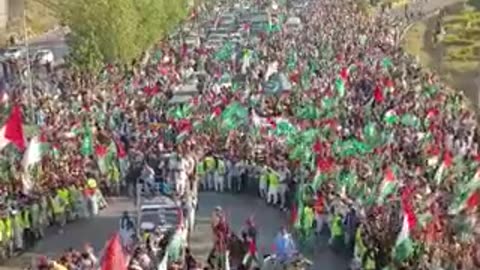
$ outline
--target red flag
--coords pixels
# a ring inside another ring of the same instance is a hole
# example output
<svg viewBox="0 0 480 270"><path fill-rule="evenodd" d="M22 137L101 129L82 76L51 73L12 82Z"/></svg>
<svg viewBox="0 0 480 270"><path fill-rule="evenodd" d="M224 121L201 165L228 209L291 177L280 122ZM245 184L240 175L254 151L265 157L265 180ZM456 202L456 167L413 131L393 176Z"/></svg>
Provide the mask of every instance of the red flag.
<svg viewBox="0 0 480 270"><path fill-rule="evenodd" d="M107 147L100 144L99 144L95 146L95 153L99 158L100 156L100 158L105 156L108 152L108 148Z"/></svg>
<svg viewBox="0 0 480 270"><path fill-rule="evenodd" d="M120 160L121 159L127 156L127 154L124 148L124 146L122 142L118 140L114 140L116 146L117 152L117 156Z"/></svg>
<svg viewBox="0 0 480 270"><path fill-rule="evenodd" d="M444 153L443 160L444 164L447 168L451 166L453 161L453 158L450 152L449 153L448 151Z"/></svg>
<svg viewBox="0 0 480 270"><path fill-rule="evenodd" d="M380 87L378 86L376 86L374 90L374 98L377 103L379 103L383 102L384 98L383 93Z"/></svg>
<svg viewBox="0 0 480 270"><path fill-rule="evenodd" d="M346 69L345 67L341 69L340 74L340 76L344 82L345 81L348 79L348 72L349 74L347 67Z"/></svg>
<svg viewBox="0 0 480 270"><path fill-rule="evenodd" d="M480 193L477 191L475 191L475 192L471 194L467 201L467 207L468 209L472 209L476 207L480 202Z"/></svg>
<svg viewBox="0 0 480 270"><path fill-rule="evenodd" d="M320 141L316 141L314 145L313 144L313 149L314 153L319 154L321 153L322 149L323 149L322 144Z"/></svg>
<svg viewBox="0 0 480 270"><path fill-rule="evenodd" d="M104 255L102 259L101 266L101 270L127 270L127 262L123 251L120 237L118 233L115 233L110 239L107 243Z"/></svg>
<svg viewBox="0 0 480 270"><path fill-rule="evenodd" d="M329 172L333 170L334 168L334 163L335 163L333 159L329 157L325 158L323 158L319 157L318 159L317 157L317 169L322 172Z"/></svg>
<svg viewBox="0 0 480 270"><path fill-rule="evenodd" d="M25 144L25 140L23 132L23 127L22 114L20 106L15 105L12 110L5 124L0 132L0 150L10 143L14 144L18 149L22 151L26 148Z"/></svg>

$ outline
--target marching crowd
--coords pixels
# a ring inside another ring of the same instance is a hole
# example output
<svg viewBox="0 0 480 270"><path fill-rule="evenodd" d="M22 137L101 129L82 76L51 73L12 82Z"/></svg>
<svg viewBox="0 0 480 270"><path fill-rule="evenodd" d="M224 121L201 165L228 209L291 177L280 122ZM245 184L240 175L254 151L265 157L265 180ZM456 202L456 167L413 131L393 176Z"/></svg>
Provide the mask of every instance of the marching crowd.
<svg viewBox="0 0 480 270"><path fill-rule="evenodd" d="M400 24L386 12L368 16L355 1L315 0L299 15L303 22L302 31L291 31L282 25L290 14L285 5L272 6L269 1L256 1L255 5L269 9L270 21L256 39L247 21L239 29L246 38L236 45L227 40L219 50L214 51L202 44L190 50L181 37L160 43L146 66L138 64L127 72L114 65L108 65L94 86L91 79L66 69L53 75L59 83L54 90L35 89L33 104L24 90L16 89L4 94L2 106L10 111L2 136L15 147L2 145L2 177L8 181L3 190L3 218L0 224L0 240L4 254L31 246L50 222L62 227L67 220L95 215L99 206L106 203L102 195L116 194L131 179L129 165L142 164L168 151L174 151L181 157L194 161L196 176L192 186L221 191L226 188L239 191L258 178L258 193L269 202L290 211L292 224L306 243L313 241L315 233L329 227L332 246L354 249L354 265L363 269L474 269L480 267L477 240L479 189L479 158L475 115L465 104L464 96L443 84L437 75L423 72L416 62L399 47ZM172 93L198 72L209 74L201 95L182 105L169 104ZM186 169L176 165L172 179L178 193L184 193L189 180ZM27 124L38 127L31 135L16 128L22 124L22 105L25 117L35 115ZM197 12L193 21L199 21L208 12ZM24 142L25 136L31 140L27 147ZM87 255L80 258L93 262Z"/></svg>

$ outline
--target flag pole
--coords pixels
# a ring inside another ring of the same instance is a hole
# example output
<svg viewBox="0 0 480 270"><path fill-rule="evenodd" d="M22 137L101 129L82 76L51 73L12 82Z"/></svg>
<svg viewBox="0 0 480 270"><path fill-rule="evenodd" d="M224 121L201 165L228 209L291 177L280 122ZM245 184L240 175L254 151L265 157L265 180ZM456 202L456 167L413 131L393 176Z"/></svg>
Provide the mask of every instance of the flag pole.
<svg viewBox="0 0 480 270"><path fill-rule="evenodd" d="M25 2L23 12L23 24L24 36L26 53L27 69L28 74L27 74L29 98L29 102L31 113L31 117L33 123L35 120L34 116L33 101L34 103L33 96L33 87L32 76L31 67L30 50L27 27L27 12L26 8L27 2Z"/></svg>

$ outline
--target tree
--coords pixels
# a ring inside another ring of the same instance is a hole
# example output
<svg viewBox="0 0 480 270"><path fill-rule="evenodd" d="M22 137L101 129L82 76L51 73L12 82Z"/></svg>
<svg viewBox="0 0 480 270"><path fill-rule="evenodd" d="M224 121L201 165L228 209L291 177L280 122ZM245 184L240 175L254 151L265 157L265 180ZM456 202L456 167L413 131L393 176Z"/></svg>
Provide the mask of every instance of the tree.
<svg viewBox="0 0 480 270"><path fill-rule="evenodd" d="M128 65L161 38L187 15L187 0L170 1L166 0L65 0L59 2L56 7L57 12L64 23L69 26L72 32L71 46L72 58L76 67L90 71L94 71L98 69L97 57L99 62L117 63L124 65Z"/></svg>

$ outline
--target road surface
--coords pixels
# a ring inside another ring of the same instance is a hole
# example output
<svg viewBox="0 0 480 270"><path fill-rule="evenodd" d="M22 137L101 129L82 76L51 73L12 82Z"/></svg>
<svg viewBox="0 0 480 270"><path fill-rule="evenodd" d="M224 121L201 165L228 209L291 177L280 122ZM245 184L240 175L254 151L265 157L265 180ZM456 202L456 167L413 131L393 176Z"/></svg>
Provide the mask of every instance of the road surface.
<svg viewBox="0 0 480 270"><path fill-rule="evenodd" d="M30 40L29 45L32 53L38 50L43 49L47 49L53 52L55 57L55 61L63 62L64 57L68 54L68 48L65 37L65 29L57 29L48 32L44 34Z"/></svg>
<svg viewBox="0 0 480 270"><path fill-rule="evenodd" d="M260 253L265 254L270 253L273 239L282 225L286 225L286 214L273 207L269 206L262 200L256 197L249 195L235 195L228 193L220 193L208 192L200 194L200 198L199 209L197 215L197 227L192 237L191 241L196 243L197 238L204 236L205 240L198 248L193 242L191 248L193 254L197 254L201 251L195 249L201 249L202 257L211 249L212 245L210 223L209 223L212 211L217 206L221 206L227 215L227 218L233 230L238 233L245 224L246 219L252 215L258 228L258 249ZM315 249L304 254L315 263L313 269L338 270L347 269L348 261L345 257L334 254L327 245L327 241L326 236L316 240Z"/></svg>
<svg viewBox="0 0 480 270"><path fill-rule="evenodd" d="M198 225L192 237L192 242L195 242L192 252L198 253L198 249L202 249L204 253L208 252L212 246L212 241L209 223L212 209L219 205L226 211L233 230L239 231L249 216L253 215L256 223L259 228L259 251L263 253L269 253L272 241L278 230L286 221L285 214L272 207L267 206L262 200L248 195L234 195L227 193L212 193L200 193L200 203L197 218ZM86 243L90 243L98 253L103 249L105 243L109 237L118 227L119 218L125 210L133 211L134 207L131 200L124 198L120 198L111 201L108 208L100 213L96 219L75 222L66 226L63 234L52 233L38 244L33 250L7 262L0 270L19 270L33 259L43 255L57 257L70 247L80 249ZM347 260L333 254L325 244L326 240L322 239L323 244L317 246L314 255L308 254L309 258L315 262L315 266L328 270L341 270L346 269Z"/></svg>
<svg viewBox="0 0 480 270"><path fill-rule="evenodd" d="M19 270L35 258L47 255L55 258L59 256L66 250L71 247L81 249L85 243L89 243L94 247L95 251L101 251L104 245L113 232L118 229L120 217L125 210L133 211L134 207L132 201L126 198L120 198L116 199L111 199L108 208L100 212L99 216L93 219L77 221L67 225L64 230L63 234L58 234L55 230L50 229L46 238L40 241L32 251L23 254L22 256L9 260L0 270Z"/></svg>

